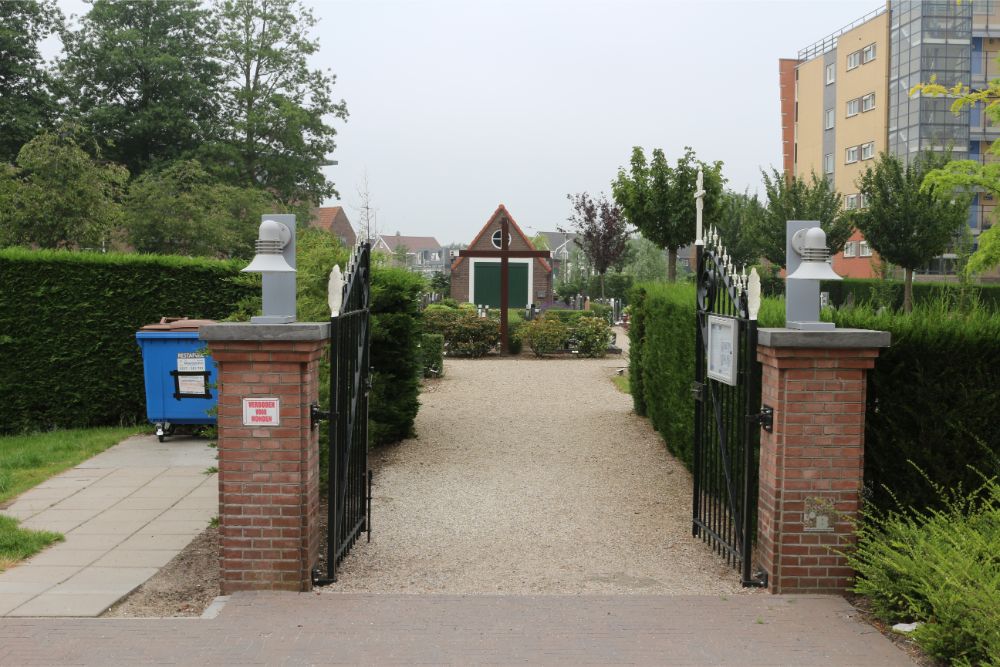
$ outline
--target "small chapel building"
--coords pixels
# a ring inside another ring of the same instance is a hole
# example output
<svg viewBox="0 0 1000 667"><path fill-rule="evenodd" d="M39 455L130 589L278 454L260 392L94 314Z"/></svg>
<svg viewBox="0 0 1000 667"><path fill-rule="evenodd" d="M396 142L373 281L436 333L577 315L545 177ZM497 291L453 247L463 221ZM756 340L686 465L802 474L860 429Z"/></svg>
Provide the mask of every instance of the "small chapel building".
<svg viewBox="0 0 1000 667"><path fill-rule="evenodd" d="M469 302L496 308L500 306L500 258L479 258L458 256L451 264L451 297L460 302ZM513 309L526 307L531 304L540 306L553 300L553 275L551 262L543 258L509 258L508 281L509 307ZM537 250L504 206L501 203L469 245L468 250L500 251L501 247L501 220L505 216L509 223L509 233L508 250Z"/></svg>

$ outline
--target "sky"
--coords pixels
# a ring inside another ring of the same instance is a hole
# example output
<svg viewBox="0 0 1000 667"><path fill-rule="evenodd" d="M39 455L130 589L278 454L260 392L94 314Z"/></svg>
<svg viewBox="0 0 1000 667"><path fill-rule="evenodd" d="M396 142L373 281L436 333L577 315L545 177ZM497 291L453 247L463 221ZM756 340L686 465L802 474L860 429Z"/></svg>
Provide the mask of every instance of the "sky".
<svg viewBox="0 0 1000 667"><path fill-rule="evenodd" d="M335 165L325 169L341 196L323 205L341 205L355 224L365 180L380 232L435 237L442 243L469 242L501 202L528 235L565 226L570 210L567 193L608 193L619 167L628 164L632 147L662 148L671 163L690 145L704 162L722 160L729 189L760 191L760 169L781 165L781 141L777 62L880 6L880 0L717 1L713 0L304 0L320 21L315 33L321 44L312 64L337 74L334 96L345 100L351 117L334 123L338 133ZM79 0L59 0L66 15L84 13L88 6Z"/></svg>

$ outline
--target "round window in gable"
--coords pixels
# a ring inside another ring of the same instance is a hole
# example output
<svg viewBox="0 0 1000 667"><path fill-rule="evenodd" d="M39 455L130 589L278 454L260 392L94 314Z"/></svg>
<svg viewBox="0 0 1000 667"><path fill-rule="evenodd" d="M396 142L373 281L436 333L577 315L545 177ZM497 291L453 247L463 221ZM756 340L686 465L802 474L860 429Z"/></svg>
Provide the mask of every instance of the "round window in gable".
<svg viewBox="0 0 1000 667"><path fill-rule="evenodd" d="M496 249L501 249L502 230L497 229L492 236L492 243ZM511 236L509 232L508 234L507 244L509 249L511 242Z"/></svg>

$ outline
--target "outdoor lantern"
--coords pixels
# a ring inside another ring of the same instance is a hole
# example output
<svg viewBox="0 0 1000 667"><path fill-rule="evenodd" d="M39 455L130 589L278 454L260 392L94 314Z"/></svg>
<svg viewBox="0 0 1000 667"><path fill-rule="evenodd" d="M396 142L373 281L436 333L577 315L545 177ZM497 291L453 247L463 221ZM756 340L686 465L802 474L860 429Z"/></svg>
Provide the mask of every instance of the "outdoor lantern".
<svg viewBox="0 0 1000 667"><path fill-rule="evenodd" d="M284 214L269 214L262 217L255 248L257 253L251 263L241 271L262 273L262 315L251 317L251 324L283 324L295 322L296 300L296 247L295 240L296 220L294 215Z"/></svg>
<svg viewBox="0 0 1000 667"><path fill-rule="evenodd" d="M835 273L828 262L829 256L829 251L826 244L826 235L820 227L811 227L811 228L799 230L792 236L791 243L793 249L801 258L801 262L796 270L788 275L788 280L842 280L841 276Z"/></svg>
<svg viewBox="0 0 1000 667"><path fill-rule="evenodd" d="M786 327L791 329L808 330L831 330L835 328L834 323L820 322L820 280L842 280L841 276L835 273L828 262L829 251L826 245L826 234L819 226L819 221L787 221L786 233Z"/></svg>
<svg viewBox="0 0 1000 667"><path fill-rule="evenodd" d="M265 219L260 223L258 237L255 244L256 254L252 262L241 272L278 273L288 273L297 271L284 259L283 252L291 240L292 232L285 224L271 219Z"/></svg>

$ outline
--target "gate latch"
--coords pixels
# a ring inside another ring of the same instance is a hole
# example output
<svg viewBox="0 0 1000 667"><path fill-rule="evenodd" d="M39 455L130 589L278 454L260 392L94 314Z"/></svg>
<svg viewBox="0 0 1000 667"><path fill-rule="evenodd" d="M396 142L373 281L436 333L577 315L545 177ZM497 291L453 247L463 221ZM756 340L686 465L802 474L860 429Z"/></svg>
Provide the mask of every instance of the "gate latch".
<svg viewBox="0 0 1000 667"><path fill-rule="evenodd" d="M757 422L763 430L769 433L773 433L773 426L774 410L772 407L764 405L757 415L751 415L751 420Z"/></svg>
<svg viewBox="0 0 1000 667"><path fill-rule="evenodd" d="M699 401L703 400L704 383L696 381L692 381L690 386L690 390L692 393L695 400Z"/></svg>
<svg viewBox="0 0 1000 667"><path fill-rule="evenodd" d="M321 410L319 404L314 402L310 406L310 414L311 428L315 429L319 424L320 421L329 420L331 415L330 411L325 411Z"/></svg>

